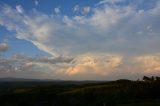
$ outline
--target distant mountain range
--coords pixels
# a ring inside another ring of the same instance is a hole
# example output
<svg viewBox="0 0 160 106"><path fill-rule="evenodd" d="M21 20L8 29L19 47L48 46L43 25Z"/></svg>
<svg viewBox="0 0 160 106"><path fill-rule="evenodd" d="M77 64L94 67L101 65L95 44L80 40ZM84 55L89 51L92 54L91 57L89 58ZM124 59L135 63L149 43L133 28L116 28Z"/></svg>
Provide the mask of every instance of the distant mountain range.
<svg viewBox="0 0 160 106"><path fill-rule="evenodd" d="M6 78L0 78L0 82L10 82L14 81L12 82L21 81L54 81L50 79L35 79L21 78L16 78L12 77L8 77Z"/></svg>
<svg viewBox="0 0 160 106"><path fill-rule="evenodd" d="M30 78L32 79L26 78L20 78L10 77L6 77L4 78L0 78L0 82L33 82L31 81L36 82L36 81L39 82L37 81L42 82L46 82L44 81L48 82L46 81L51 82L56 82L60 84L60 83L65 84L63 83L71 84L69 83L74 84L81 84L85 83L83 84L88 83L99 83L106 82L108 81L103 81L89 80L79 80L81 81L75 80L67 80L53 79L34 79Z"/></svg>

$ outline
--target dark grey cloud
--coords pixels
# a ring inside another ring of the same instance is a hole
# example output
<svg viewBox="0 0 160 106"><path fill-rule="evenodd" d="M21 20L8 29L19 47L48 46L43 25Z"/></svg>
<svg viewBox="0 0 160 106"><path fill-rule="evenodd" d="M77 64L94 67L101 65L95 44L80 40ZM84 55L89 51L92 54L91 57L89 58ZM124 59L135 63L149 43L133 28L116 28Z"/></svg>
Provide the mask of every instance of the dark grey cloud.
<svg viewBox="0 0 160 106"><path fill-rule="evenodd" d="M47 63L55 64L58 63L70 63L75 59L73 58L65 57L59 56L57 57L36 57L34 61L38 62Z"/></svg>
<svg viewBox="0 0 160 106"><path fill-rule="evenodd" d="M19 54L16 54L10 57L11 58L7 58L1 57L0 60L0 71L7 71L5 72L12 71L22 71L33 70L34 72L34 67L38 66L36 65L40 63L41 64L49 64L53 65L57 64L61 64L65 63L68 64L72 62L74 58L65 57L59 56L61 57L48 57L44 56L38 57L31 57Z"/></svg>

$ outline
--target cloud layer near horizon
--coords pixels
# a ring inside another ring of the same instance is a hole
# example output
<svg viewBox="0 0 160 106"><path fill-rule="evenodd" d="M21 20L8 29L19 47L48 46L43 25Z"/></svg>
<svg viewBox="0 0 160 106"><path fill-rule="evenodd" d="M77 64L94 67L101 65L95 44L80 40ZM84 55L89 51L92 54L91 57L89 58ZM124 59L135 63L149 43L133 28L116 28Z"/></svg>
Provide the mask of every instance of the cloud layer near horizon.
<svg viewBox="0 0 160 106"><path fill-rule="evenodd" d="M87 78L96 79L105 79L106 76L112 77L123 77L131 74L135 75L140 74L151 74L160 73L159 67L160 63L159 57L160 47L160 29L160 2L154 1L150 7L146 9L140 8L140 5L145 1L141 0L135 3L134 2L124 5L117 5L116 2L120 3L126 0L114 0L114 2L110 2L106 0L99 2L95 7L86 7L84 14L77 16L71 16L55 14L49 14L42 13L34 9L34 10L28 12L24 10L22 6L19 5L14 8L4 4L0 6L0 25L4 26L10 31L16 31L15 37L28 41L34 44L39 49L48 53L54 58L62 56L66 57L70 57L73 59L71 63L66 63L56 64L52 63L47 60L41 60L41 62L34 61L34 64L42 70L44 69L49 70L49 73L53 73L53 77L57 75L61 78L61 77L66 78L70 77L76 79L89 79Z"/></svg>

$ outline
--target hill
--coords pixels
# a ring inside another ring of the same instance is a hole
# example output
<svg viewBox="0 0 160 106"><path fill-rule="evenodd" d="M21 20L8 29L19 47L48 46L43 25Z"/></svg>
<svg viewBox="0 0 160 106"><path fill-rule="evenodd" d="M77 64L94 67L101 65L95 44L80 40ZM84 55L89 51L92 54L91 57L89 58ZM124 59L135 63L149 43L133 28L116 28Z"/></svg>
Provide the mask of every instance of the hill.
<svg viewBox="0 0 160 106"><path fill-rule="evenodd" d="M7 82L0 84L0 106L22 106L20 105L27 106L117 106L136 106L134 105L141 106L143 105L148 106L159 106L160 104L160 82L159 80L149 81L133 81L121 79L121 80L107 82L103 81L102 82L98 81L94 81L90 82L86 81L53 81L29 81L11 82Z"/></svg>

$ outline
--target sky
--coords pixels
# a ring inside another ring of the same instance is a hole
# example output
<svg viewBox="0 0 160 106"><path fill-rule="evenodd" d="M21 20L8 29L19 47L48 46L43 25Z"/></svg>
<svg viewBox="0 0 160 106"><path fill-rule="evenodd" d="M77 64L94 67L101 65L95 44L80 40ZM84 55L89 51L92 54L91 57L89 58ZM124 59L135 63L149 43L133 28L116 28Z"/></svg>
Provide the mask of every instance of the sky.
<svg viewBox="0 0 160 106"><path fill-rule="evenodd" d="M79 80L105 80L128 79L136 80L145 75L150 76L156 76L160 75L160 4L160 0L0 0L0 77L34 78L43 79Z"/></svg>

